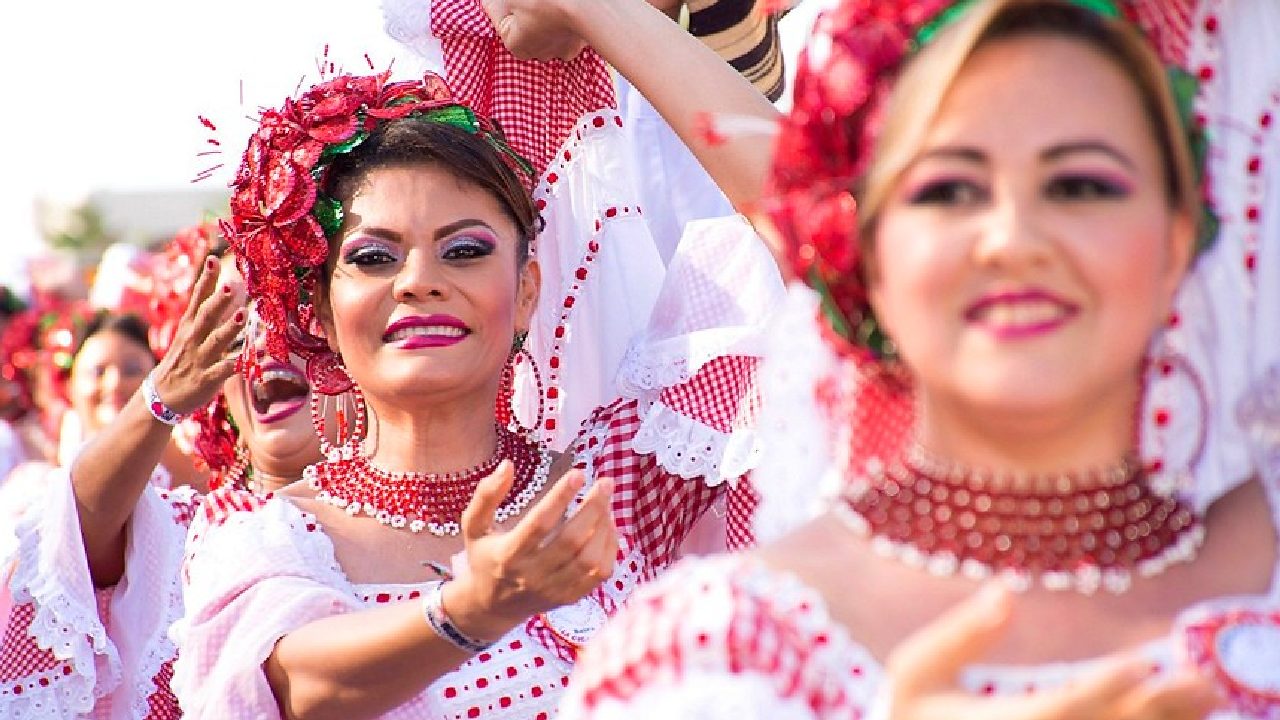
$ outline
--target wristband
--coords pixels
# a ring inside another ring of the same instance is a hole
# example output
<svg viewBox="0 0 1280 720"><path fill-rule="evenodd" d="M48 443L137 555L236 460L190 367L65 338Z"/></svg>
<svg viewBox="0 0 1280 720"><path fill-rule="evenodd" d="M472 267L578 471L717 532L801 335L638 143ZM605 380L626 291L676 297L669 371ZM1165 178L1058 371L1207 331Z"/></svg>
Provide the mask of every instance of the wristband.
<svg viewBox="0 0 1280 720"><path fill-rule="evenodd" d="M422 603L422 608L424 617L435 633L460 649L472 653L482 652L490 647L492 643L471 638L456 627L446 613L443 604L443 589L446 583L441 581L425 593Z"/></svg>
<svg viewBox="0 0 1280 720"><path fill-rule="evenodd" d="M147 376L142 384L141 389L147 408L155 419L163 423L171 426L175 425L186 416L176 412L162 401L155 388L154 383L155 368Z"/></svg>

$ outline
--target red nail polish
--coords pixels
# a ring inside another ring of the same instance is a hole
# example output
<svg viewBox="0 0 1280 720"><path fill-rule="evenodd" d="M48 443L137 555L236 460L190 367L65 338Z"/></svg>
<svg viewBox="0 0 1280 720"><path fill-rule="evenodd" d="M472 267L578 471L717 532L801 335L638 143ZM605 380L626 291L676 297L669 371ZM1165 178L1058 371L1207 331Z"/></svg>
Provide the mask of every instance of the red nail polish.
<svg viewBox="0 0 1280 720"><path fill-rule="evenodd" d="M243 310L238 310L235 314L233 319L236 324L243 323L245 314Z"/></svg>
<svg viewBox="0 0 1280 720"><path fill-rule="evenodd" d="M218 262L216 257L211 256L206 259L206 268L212 270L217 266Z"/></svg>
<svg viewBox="0 0 1280 720"><path fill-rule="evenodd" d="M222 291L224 295L230 295L232 292L232 288L228 285L222 285Z"/></svg>

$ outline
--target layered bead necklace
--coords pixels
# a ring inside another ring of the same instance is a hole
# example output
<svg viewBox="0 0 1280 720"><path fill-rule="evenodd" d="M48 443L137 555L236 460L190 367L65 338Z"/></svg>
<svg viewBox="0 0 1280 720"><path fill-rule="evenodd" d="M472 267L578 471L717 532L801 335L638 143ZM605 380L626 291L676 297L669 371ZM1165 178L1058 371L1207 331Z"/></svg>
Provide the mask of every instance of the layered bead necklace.
<svg viewBox="0 0 1280 720"><path fill-rule="evenodd" d="M1193 559L1205 535L1198 513L1177 498L1154 493L1133 459L1086 472L1043 475L1017 475L983 472L931 457L917 444L888 467L877 460L868 461L863 484L836 504L837 514L858 533L870 538L875 551L939 575L962 574L975 580L997 575L1007 578L1015 589L1026 590L1037 580L1046 588L1091 593L1102 587L1117 594L1129 588L1134 574L1153 577L1171 564Z"/></svg>
<svg viewBox="0 0 1280 720"><path fill-rule="evenodd" d="M550 451L541 443L532 441L501 426L496 426L497 440L494 454L481 464L465 470L450 473L396 472L376 467L364 452L344 452L305 469L302 476L320 499L343 509L352 516L363 513L392 528L405 528L414 533L425 531L437 536L450 536L459 534L462 513L470 502L480 481L493 472L505 458L514 464L514 481L510 491L496 512L496 521L501 522L517 515L527 507L547 482L552 459Z"/></svg>

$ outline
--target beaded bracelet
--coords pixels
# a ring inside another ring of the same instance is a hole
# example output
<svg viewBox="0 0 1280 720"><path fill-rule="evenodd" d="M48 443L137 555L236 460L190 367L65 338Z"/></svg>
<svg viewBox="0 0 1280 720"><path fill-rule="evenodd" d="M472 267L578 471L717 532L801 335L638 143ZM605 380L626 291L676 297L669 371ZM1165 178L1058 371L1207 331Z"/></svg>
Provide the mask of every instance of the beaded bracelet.
<svg viewBox="0 0 1280 720"><path fill-rule="evenodd" d="M155 388L154 381L155 369L153 369L144 380L141 387L141 391L148 409L155 419L168 425L175 425L186 416L175 411L163 402Z"/></svg>
<svg viewBox="0 0 1280 720"><path fill-rule="evenodd" d="M434 632L460 649L472 653L482 652L490 647L492 643L471 638L456 627L446 613L443 604L443 589L446 582L440 582L425 593L422 603L423 615Z"/></svg>

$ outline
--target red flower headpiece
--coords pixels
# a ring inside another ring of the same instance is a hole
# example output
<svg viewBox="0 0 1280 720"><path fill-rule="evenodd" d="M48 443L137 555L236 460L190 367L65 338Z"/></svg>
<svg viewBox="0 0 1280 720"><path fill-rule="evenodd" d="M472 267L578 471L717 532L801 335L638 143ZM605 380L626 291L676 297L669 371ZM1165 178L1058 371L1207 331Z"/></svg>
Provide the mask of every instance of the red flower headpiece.
<svg viewBox="0 0 1280 720"><path fill-rule="evenodd" d="M41 314L37 330L36 345L38 349L36 372L48 373L49 383L58 399L69 403L68 384L76 350L96 312L86 301L64 301L59 299L51 302Z"/></svg>
<svg viewBox="0 0 1280 720"><path fill-rule="evenodd" d="M243 156L242 163L232 184L231 221L223 225L265 330L268 355L287 363L291 352L304 357L313 389L326 394L340 393L351 386L338 359L315 329L317 325L313 303L319 270L328 257L329 239L342 225L342 207L337 200L318 194L331 160L358 147L382 122L411 116L448 124L482 136L519 170L528 173L529 165L509 150L497 128L456 101L444 80L431 73L419 81L389 82L389 72L368 76L342 75L312 87L296 99L287 99L282 107L264 112Z"/></svg>
<svg viewBox="0 0 1280 720"><path fill-rule="evenodd" d="M33 379L32 374L37 364L37 340L42 311L33 307L18 312L11 317L0 337L0 378L14 386L17 396L5 420L14 421L22 418L33 406L31 383Z"/></svg>
<svg viewBox="0 0 1280 720"><path fill-rule="evenodd" d="M795 274L811 284L824 296L828 318L839 335L851 340L866 311L866 291L859 272L860 256L857 235L857 203L854 197L854 185L867 169L879 127L879 114L905 58L914 50L916 31L952 3L945 0L855 0L844 2L821 16L797 69L792 112L783 119L777 141L766 209L784 239L787 260Z"/></svg>
<svg viewBox="0 0 1280 720"><path fill-rule="evenodd" d="M162 359L172 343L178 324L190 301L192 290L205 260L217 244L217 227L211 221L180 230L152 263L150 295L147 302L145 317L149 330L149 343L157 359Z"/></svg>

